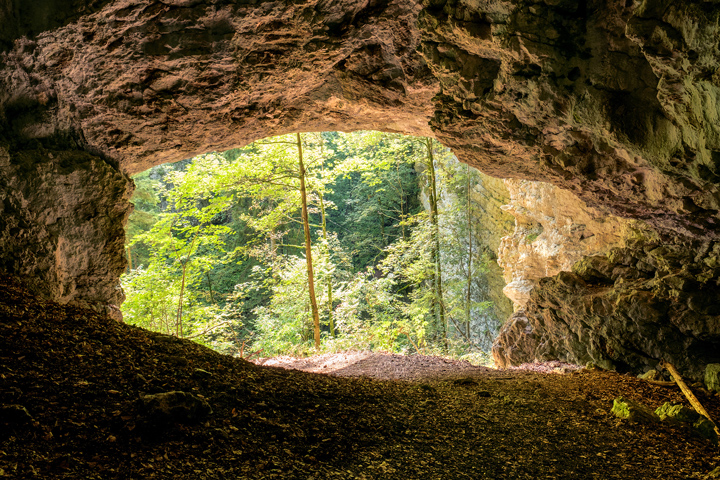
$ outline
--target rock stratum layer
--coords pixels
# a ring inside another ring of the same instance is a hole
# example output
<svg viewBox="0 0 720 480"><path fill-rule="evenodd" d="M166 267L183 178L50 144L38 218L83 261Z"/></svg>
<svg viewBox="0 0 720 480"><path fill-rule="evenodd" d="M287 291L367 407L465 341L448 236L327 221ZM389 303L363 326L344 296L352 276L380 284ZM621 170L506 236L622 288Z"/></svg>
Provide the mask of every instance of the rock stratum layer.
<svg viewBox="0 0 720 480"><path fill-rule="evenodd" d="M8 273L36 279L36 290L60 301L103 305L120 300L115 289L122 264L120 225L128 210L126 174L202 152L234 147L270 135L302 130L375 129L414 134L433 134L464 160L490 175L548 182L573 193L599 213L646 221L684 266L696 265L697 251L714 251L719 234L720 185L720 6L716 1L434 0L338 0L243 2L227 0L37 0L0 0L0 147L3 166L2 268ZM528 326L537 337L527 336L525 357L559 355L562 347L582 358L581 346L541 332L544 320L563 323L549 306L590 298L585 290L559 288L567 273L539 282L528 305ZM638 344L647 359L678 345L690 353L697 338L718 349L714 311L692 318L690 304L680 302L658 319L659 325L681 325L664 339L659 333ZM593 327L617 340L640 332L615 309ZM46 191L31 185L44 175L66 175L65 160L70 158L73 180L56 182ZM644 274L639 261L623 266L623 276L638 283ZM591 317L590 311L565 325L578 337ZM710 299L717 288L713 279L697 283ZM613 277L607 299L625 292ZM645 256L645 246L635 246L632 258ZM649 283L665 278L656 270Z"/></svg>
<svg viewBox="0 0 720 480"><path fill-rule="evenodd" d="M605 253L615 247L624 246L647 229L639 222L601 214L598 210L591 208L570 192L545 183L522 180L504 180L510 196L509 203L502 208L515 218L515 228L511 235L503 237L498 250L498 263L503 268L506 285L503 289L506 296L513 301L516 309L524 307L530 298L530 294L541 278L554 276L564 271L570 271L573 265L584 257Z"/></svg>

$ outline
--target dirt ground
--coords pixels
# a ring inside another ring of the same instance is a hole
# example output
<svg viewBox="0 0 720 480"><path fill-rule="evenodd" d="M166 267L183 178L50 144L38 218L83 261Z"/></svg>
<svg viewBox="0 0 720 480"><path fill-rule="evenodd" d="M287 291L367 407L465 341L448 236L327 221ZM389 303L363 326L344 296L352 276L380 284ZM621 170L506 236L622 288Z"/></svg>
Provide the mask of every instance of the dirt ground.
<svg viewBox="0 0 720 480"><path fill-rule="evenodd" d="M686 404L679 390L649 384L634 377L552 363L524 369L498 371L435 357L386 355L358 352L298 360L273 358L260 365L215 353L194 343L124 325L89 311L37 300L9 279L0 279L0 478L145 479L634 479L705 479L720 463L719 448L680 425L628 423L610 415L613 398L622 395L654 408L667 401ZM213 412L192 417L162 418L153 415L143 400L147 395L180 390L207 401ZM695 392L714 418L720 418L720 398L696 388ZM279 364L317 371L330 371L331 375L281 368Z"/></svg>
<svg viewBox="0 0 720 480"><path fill-rule="evenodd" d="M278 367L331 375L340 377L373 378L378 380L427 382L447 380L475 374L494 374L499 370L475 366L468 362L435 356L411 355L401 355L388 353L360 351L325 354L302 358L283 356L253 360L257 365ZM504 370L504 373L515 371L564 374L580 370L580 366L556 361L524 365Z"/></svg>

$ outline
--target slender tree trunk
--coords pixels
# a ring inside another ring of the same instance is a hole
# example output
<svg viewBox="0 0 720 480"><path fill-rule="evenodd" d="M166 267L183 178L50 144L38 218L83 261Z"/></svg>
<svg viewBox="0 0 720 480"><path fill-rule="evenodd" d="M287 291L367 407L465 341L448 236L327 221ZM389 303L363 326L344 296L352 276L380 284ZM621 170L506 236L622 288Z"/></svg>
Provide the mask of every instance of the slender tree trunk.
<svg viewBox="0 0 720 480"><path fill-rule="evenodd" d="M176 335L179 339L183 336L182 327L182 319L183 299L185 284L186 272L187 260L182 262L182 274L181 287L179 297L177 313L176 322Z"/></svg>
<svg viewBox="0 0 720 480"><path fill-rule="evenodd" d="M466 163L466 190L467 202L466 206L467 211L468 231L468 254L467 277L466 308L466 337L470 340L471 308L471 293L472 271L473 245L472 217L472 213L470 191L470 167Z"/></svg>
<svg viewBox="0 0 720 480"><path fill-rule="evenodd" d="M431 188L430 196L431 218L433 237L434 243L433 250L433 254L435 262L435 286L436 308L439 318L439 325L445 351L448 349L448 339L446 319L441 272L438 208L438 202L434 163L433 146L433 140L430 138L426 138L426 144L428 152L427 165Z"/></svg>
<svg viewBox="0 0 720 480"><path fill-rule="evenodd" d="M215 304L212 288L210 276L208 271L205 271L205 274L207 279L210 297L211 303Z"/></svg>
<svg viewBox="0 0 720 480"><path fill-rule="evenodd" d="M306 257L308 277L308 285L314 325L314 332L315 348L319 350L320 344L320 329L319 316L314 286L314 278L312 261L311 240L309 226L309 218L307 204L307 194L305 182L306 174L303 159L301 134L297 132L297 141L299 164L299 173L302 207L302 217L304 228Z"/></svg>
<svg viewBox="0 0 720 480"><path fill-rule="evenodd" d="M275 234L275 224L270 227L269 239L270 245L270 254L273 259L276 258L277 254L277 240ZM270 206L271 206L276 203L271 201Z"/></svg>
<svg viewBox="0 0 720 480"><path fill-rule="evenodd" d="M396 172L398 176L398 183L400 191L400 220L402 236L403 240L406 240L405 226L404 222L405 218L405 196L402 181L399 165L399 159L396 158Z"/></svg>
<svg viewBox="0 0 720 480"><path fill-rule="evenodd" d="M384 249L387 245L386 238L384 224L384 218L385 218L383 214L379 212L379 217L380 223L379 221L380 226L381 238L381 244Z"/></svg>
<svg viewBox="0 0 720 480"><path fill-rule="evenodd" d="M331 335L335 338L335 333L333 311L333 296L332 273L328 273L327 278L328 314L329 326ZM319 195L320 206L321 210L323 238L327 249L328 263L330 259L330 251L327 234L327 230L326 213L324 203L324 197L321 192Z"/></svg>
<svg viewBox="0 0 720 480"><path fill-rule="evenodd" d="M132 271L133 267L132 260L131 248L128 244L127 249L128 267L129 270L127 271Z"/></svg>

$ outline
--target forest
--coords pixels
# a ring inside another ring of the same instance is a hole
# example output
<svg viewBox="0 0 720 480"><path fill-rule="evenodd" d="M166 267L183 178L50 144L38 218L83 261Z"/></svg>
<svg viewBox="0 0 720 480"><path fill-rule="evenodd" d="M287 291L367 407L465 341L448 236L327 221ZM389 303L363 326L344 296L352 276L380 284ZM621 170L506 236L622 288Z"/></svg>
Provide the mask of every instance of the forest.
<svg viewBox="0 0 720 480"><path fill-rule="evenodd" d="M266 139L238 149L202 155L173 164L162 165L135 176L134 210L126 228L126 247L129 266L121 280L126 299L122 306L125 321L148 329L193 340L223 353L241 356L303 355L350 350L377 350L399 353L441 354L487 364L489 347L500 325L496 318L485 314L490 305L478 285L491 259L473 240L482 226L473 221L471 193L479 172L455 159L451 151L433 139L366 131L350 133L332 132L293 134Z"/></svg>

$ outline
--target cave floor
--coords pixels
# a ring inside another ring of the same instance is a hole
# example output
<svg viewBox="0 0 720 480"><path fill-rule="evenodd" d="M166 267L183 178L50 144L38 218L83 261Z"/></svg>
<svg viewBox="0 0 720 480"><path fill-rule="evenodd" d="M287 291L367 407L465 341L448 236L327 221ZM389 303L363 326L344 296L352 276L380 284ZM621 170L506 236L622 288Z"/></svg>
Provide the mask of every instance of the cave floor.
<svg viewBox="0 0 720 480"><path fill-rule="evenodd" d="M0 413L0 464L0 476L13 478L342 479L702 479L720 463L718 448L682 427L663 424L644 425L618 420L610 414L613 398L622 395L655 408L667 401L685 403L679 390L652 385L627 375L581 369L564 374L462 367L402 381L341 377L257 365L215 353L201 346L121 324L92 312L37 300L7 278L0 279ZM178 390L205 397L214 411L200 423L152 423L143 411L139 395ZM720 398L694 389L713 417L720 418ZM8 415L8 405L23 405L33 420Z"/></svg>

